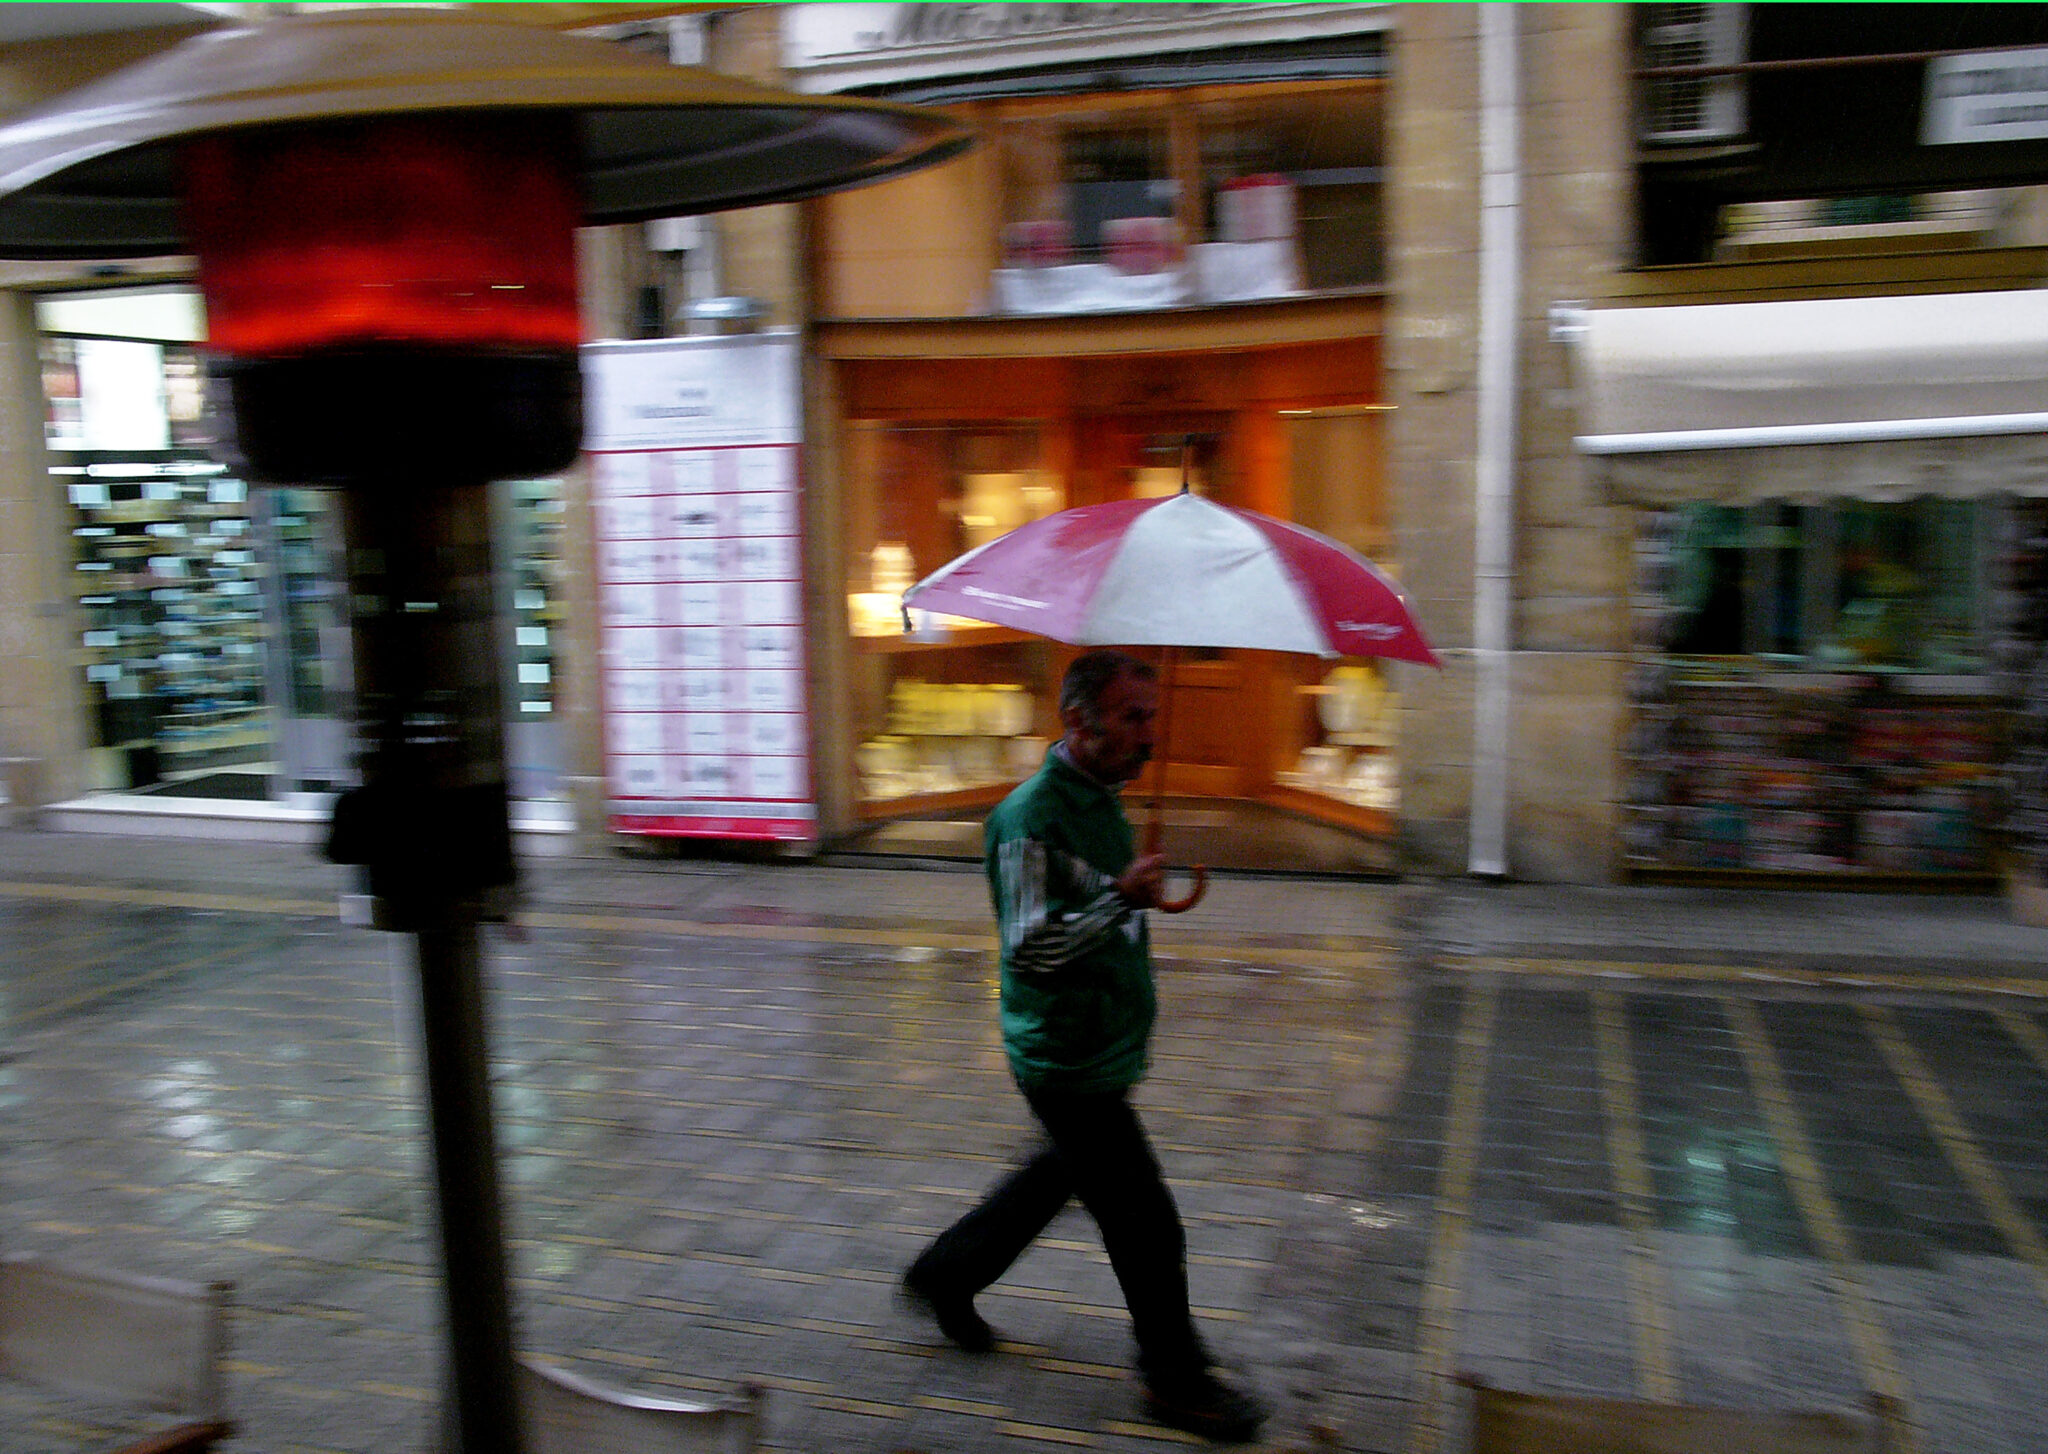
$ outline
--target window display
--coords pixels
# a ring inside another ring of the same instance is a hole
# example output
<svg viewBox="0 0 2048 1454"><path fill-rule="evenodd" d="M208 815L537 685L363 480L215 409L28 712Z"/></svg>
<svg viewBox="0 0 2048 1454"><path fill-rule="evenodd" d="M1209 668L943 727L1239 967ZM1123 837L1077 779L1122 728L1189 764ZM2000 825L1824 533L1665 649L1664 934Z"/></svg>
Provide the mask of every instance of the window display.
<svg viewBox="0 0 2048 1454"><path fill-rule="evenodd" d="M1703 505L1646 514L1638 539L1635 619L1638 653L1629 685L1634 712L1627 742L1626 856L1637 867L1927 875L1983 874L1992 868L1990 836L2005 750L2006 702L1987 670L1994 644L1986 542L1997 521L1993 502L1922 500L1903 504L1770 502L1745 510Z"/></svg>
<svg viewBox="0 0 2048 1454"><path fill-rule="evenodd" d="M967 551L1060 511L1172 495L1183 487L1213 502L1300 523L1395 571L1386 513L1384 409L1365 400L1282 402L1335 379L1368 377L1376 356L1367 349L1323 345L1244 356L1206 353L997 364L865 359L841 365L841 395L862 410L843 422L838 442L845 489L839 515L847 620L845 748L855 770L855 812L869 820L971 815L1036 768L1060 728L1056 699L1060 673L1080 648L1016 629L901 610L902 591ZM1254 800L1361 834L1391 833L1397 809L1401 667L1278 651L1181 650L1170 673L1171 749L1145 776L1170 798Z"/></svg>
<svg viewBox="0 0 2048 1454"><path fill-rule="evenodd" d="M1321 681L1300 686L1296 691L1313 705L1300 735L1303 742L1294 768L1276 773L1277 782L1376 812L1393 813L1398 807L1398 773L1394 752L1400 700L1387 684L1384 665L1376 662L1348 662L1331 668Z"/></svg>
<svg viewBox="0 0 2048 1454"><path fill-rule="evenodd" d="M345 580L331 496L316 490L276 487L254 493L208 453L202 365L194 347L176 342L45 334L41 355L52 479L72 508L81 655L101 787L173 791L182 796L253 798L332 789L351 775L347 700L351 671ZM506 684L516 749L514 791L534 797L558 790L560 752L549 717L554 703L554 627L561 609L562 488L558 480L507 482L499 529L515 619Z"/></svg>
<svg viewBox="0 0 2048 1454"><path fill-rule="evenodd" d="M1380 99L1372 83L1329 83L1296 91L1264 89L1254 96L1220 91L1134 93L1124 96L996 103L996 150L1001 182L1004 263L991 282L999 312L1050 313L1239 301L1376 284L1383 277Z"/></svg>
<svg viewBox="0 0 2048 1454"><path fill-rule="evenodd" d="M2002 598L1999 612L2001 681L2013 705L2000 828L2016 900L2028 922L2040 924L2042 903L2048 896L2048 503L2031 500L2014 505L2002 536Z"/></svg>
<svg viewBox="0 0 2048 1454"><path fill-rule="evenodd" d="M1397 734L1400 706L1387 663L1363 660L1330 666L1303 659L1289 665L1299 678L1294 690L1301 703L1294 740L1300 744L1295 757L1274 774L1278 784L1374 813L1392 815L1399 809ZM1385 412L1374 405L1288 411L1285 415L1292 519L1337 541L1391 573L1398 574L1387 524L1383 474Z"/></svg>
<svg viewBox="0 0 2048 1454"><path fill-rule="evenodd" d="M859 789L862 800L898 813L916 799L980 793L1016 782L1038 767L1057 717L1047 694L1051 643L967 620L919 615L907 635L900 596L910 584L961 553L1065 507L1065 486L1046 464L1043 431L1038 423L990 423L866 424L851 427L847 441L861 488L848 515L848 628L859 649L854 688Z"/></svg>
<svg viewBox="0 0 2048 1454"><path fill-rule="evenodd" d="M52 467L75 511L77 603L84 625L81 639L84 673L96 703L100 745L114 757L111 786L144 787L168 775L267 759L273 734L264 703L264 626L259 595L263 573L253 533L246 485L197 451L158 450L119 453L77 452Z"/></svg>
<svg viewBox="0 0 2048 1454"><path fill-rule="evenodd" d="M1655 530L1663 538L1657 629L1663 650L1678 656L1750 655L1824 668L1974 674L1986 670L1987 622L1986 539L1990 506L1982 501L1927 498L1898 504L1849 501L1804 505L1773 501L1746 508L1701 504L1674 510Z"/></svg>

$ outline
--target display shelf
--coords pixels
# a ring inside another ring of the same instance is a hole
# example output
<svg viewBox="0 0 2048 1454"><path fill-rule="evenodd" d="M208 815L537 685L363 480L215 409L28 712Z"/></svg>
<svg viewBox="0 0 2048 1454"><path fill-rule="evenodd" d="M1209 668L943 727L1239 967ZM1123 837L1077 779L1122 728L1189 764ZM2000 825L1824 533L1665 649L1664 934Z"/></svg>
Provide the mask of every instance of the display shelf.
<svg viewBox="0 0 2048 1454"><path fill-rule="evenodd" d="M1813 878L1871 880L1928 876L1959 884L1989 874L1990 843L1985 830L2006 732L2004 707L1994 698L1901 691L1897 681L1758 673L1746 682L1691 680L1677 663L1657 660L1637 663L1634 716L1627 742L1622 846L1631 872L1759 872Z"/></svg>
<svg viewBox="0 0 2048 1454"><path fill-rule="evenodd" d="M1397 817L1392 813L1347 802L1305 789L1276 784L1259 794L1258 801L1380 837L1391 837L1396 832Z"/></svg>
<svg viewBox="0 0 2048 1454"><path fill-rule="evenodd" d="M1010 628L987 626L953 630L943 639L935 640L906 635L878 636L856 636L852 638L858 650L870 654L924 653L1003 644L1035 642L1047 644L1048 638Z"/></svg>
<svg viewBox="0 0 2048 1454"><path fill-rule="evenodd" d="M63 451L52 469L74 510L74 591L83 625L78 645L80 666L99 708L103 744L122 747L153 746L161 755L265 755L270 745L263 695L264 630L256 606L265 576L253 543L246 488L195 448L143 451Z"/></svg>

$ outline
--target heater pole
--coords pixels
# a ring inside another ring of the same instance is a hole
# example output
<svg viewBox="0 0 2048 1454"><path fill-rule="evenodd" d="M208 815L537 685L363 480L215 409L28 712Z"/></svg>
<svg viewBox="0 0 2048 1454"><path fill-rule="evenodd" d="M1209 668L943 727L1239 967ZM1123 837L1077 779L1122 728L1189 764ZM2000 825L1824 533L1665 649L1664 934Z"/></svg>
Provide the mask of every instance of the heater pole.
<svg viewBox="0 0 2048 1454"><path fill-rule="evenodd" d="M518 1454L522 1447L483 997L480 922L503 915L513 880L494 613L487 488L482 482L413 479L360 484L344 491L359 725L364 736L363 785L338 803L330 855L365 867L377 925L414 936L444 1280L447 1347L445 1435L448 1454Z"/></svg>

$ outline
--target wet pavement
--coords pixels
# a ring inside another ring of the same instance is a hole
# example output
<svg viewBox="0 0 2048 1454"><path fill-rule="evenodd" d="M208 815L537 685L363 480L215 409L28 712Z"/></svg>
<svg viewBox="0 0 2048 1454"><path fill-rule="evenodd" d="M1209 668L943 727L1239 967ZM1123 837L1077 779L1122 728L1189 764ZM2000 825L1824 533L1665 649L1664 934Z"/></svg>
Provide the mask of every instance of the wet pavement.
<svg viewBox="0 0 2048 1454"><path fill-rule="evenodd" d="M1905 1399L1919 1450L2021 1454L2048 1419L2048 1005L2043 932L2011 925L1998 900L1301 879L1220 879L1196 912L1158 923L1163 1031L1140 1103L1187 1219L1194 1303L1214 1346L1276 1406L1264 1448L1424 1451L1462 1447L1456 1371L1519 1387L1767 1407L1851 1407L1868 1391ZM950 1350L892 1298L900 1266L995 1176L1028 1135L994 1035L992 958L981 878L965 871L611 856L535 858L523 939L492 931L494 1065L521 1347L617 1386L705 1395L749 1379L769 1388L769 1443L796 1451L1155 1450L1187 1441L1139 1417L1121 1303L1088 1221L1074 1211L981 1304L1006 1341L987 1359ZM168 1275L235 1280L229 1454L426 1449L434 1420L438 1318L405 941L336 922L340 873L295 849L33 832L0 829L0 1246ZM31 1454L92 1448L128 1427L121 1415L0 1383L0 1450Z"/></svg>

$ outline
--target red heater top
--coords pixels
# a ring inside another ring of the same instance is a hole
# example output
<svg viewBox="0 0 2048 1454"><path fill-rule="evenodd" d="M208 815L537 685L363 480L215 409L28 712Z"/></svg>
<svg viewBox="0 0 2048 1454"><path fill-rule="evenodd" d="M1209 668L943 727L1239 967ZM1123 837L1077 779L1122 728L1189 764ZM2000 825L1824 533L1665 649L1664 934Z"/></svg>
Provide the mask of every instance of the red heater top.
<svg viewBox="0 0 2048 1454"><path fill-rule="evenodd" d="M285 356L318 349L404 343L472 349L575 350L581 341L575 278L575 233L582 211L570 118L558 113L393 116L221 132L185 143L187 226L199 263L213 352L240 357Z"/></svg>

